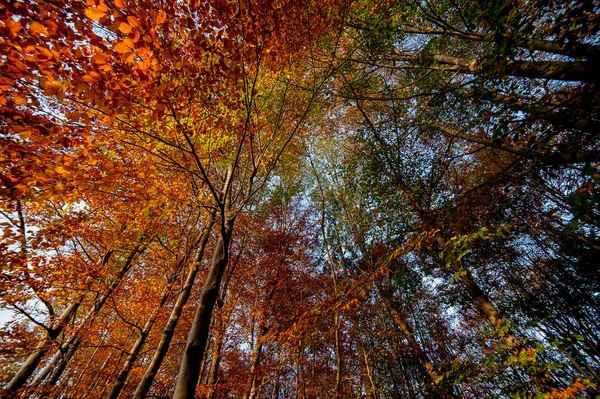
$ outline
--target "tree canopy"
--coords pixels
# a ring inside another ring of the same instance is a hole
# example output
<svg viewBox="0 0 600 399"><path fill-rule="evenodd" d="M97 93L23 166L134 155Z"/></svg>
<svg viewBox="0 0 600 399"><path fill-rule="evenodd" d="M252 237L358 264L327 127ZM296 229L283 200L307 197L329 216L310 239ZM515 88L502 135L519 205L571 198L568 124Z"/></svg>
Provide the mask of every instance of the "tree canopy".
<svg viewBox="0 0 600 399"><path fill-rule="evenodd" d="M332 0L55 0L17 0L0 4L0 262L0 397L12 398L294 398L594 398L600 394L600 137L600 12L593 1L433 0L418 1Z"/></svg>

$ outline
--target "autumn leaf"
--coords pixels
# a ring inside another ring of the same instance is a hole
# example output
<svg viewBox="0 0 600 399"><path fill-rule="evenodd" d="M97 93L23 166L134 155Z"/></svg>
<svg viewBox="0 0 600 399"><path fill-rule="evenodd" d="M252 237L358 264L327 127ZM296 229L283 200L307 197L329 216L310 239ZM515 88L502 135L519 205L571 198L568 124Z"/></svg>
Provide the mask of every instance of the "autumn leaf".
<svg viewBox="0 0 600 399"><path fill-rule="evenodd" d="M30 23L29 31L34 35L38 35L42 33L47 36L49 36L49 33L46 27L40 23L36 21L34 21Z"/></svg>
<svg viewBox="0 0 600 399"><path fill-rule="evenodd" d="M27 97L24 95L20 95L16 97L14 101L16 105L22 105L27 103Z"/></svg>
<svg viewBox="0 0 600 399"><path fill-rule="evenodd" d="M156 17L156 24L161 24L165 22L166 20L166 14L163 12L159 12Z"/></svg>
<svg viewBox="0 0 600 399"><path fill-rule="evenodd" d="M121 54L128 53L132 51L135 47L134 43L129 39L125 39L121 42L120 42L114 47L115 51Z"/></svg>
<svg viewBox="0 0 600 399"><path fill-rule="evenodd" d="M132 30L132 26L125 22L123 22L119 25L118 30L121 32L125 34L129 34Z"/></svg>
<svg viewBox="0 0 600 399"><path fill-rule="evenodd" d="M31 136L32 132L29 130L25 130L18 133L20 138L23 139L27 139Z"/></svg>
<svg viewBox="0 0 600 399"><path fill-rule="evenodd" d="M101 19L105 14L106 12L99 9L100 8L94 7L89 7L84 12L87 17L91 19L96 21Z"/></svg>
<svg viewBox="0 0 600 399"><path fill-rule="evenodd" d="M141 29L142 26L140 20L135 16L130 16L132 15L128 16L127 15L127 19L129 23L129 24L136 28Z"/></svg>
<svg viewBox="0 0 600 399"><path fill-rule="evenodd" d="M63 85L60 81L52 79L46 79L42 81L41 80L40 84L43 88L48 89L59 89L63 87Z"/></svg>
<svg viewBox="0 0 600 399"><path fill-rule="evenodd" d="M54 171L63 177L68 178L72 176L72 175L71 171L70 171L63 166L59 166L55 168L54 167Z"/></svg>

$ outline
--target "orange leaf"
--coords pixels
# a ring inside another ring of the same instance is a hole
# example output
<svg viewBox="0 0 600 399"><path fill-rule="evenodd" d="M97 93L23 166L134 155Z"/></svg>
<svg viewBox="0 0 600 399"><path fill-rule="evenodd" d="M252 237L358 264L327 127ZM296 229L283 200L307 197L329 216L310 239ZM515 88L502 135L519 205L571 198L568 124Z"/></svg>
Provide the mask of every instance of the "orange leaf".
<svg viewBox="0 0 600 399"><path fill-rule="evenodd" d="M16 62L15 60L15 66L20 70L24 72L28 71L28 69L27 65L22 62L17 60Z"/></svg>
<svg viewBox="0 0 600 399"><path fill-rule="evenodd" d="M126 62L130 63L134 62L135 58L135 52L131 52L133 53L128 54L125 59Z"/></svg>
<svg viewBox="0 0 600 399"><path fill-rule="evenodd" d="M144 60L145 60L151 57L152 56L152 52L148 49L145 47L140 47L142 48L138 48L137 52L140 57Z"/></svg>
<svg viewBox="0 0 600 399"><path fill-rule="evenodd" d="M123 22L119 25L118 30L125 34L129 34L131 32L132 28L128 23Z"/></svg>
<svg viewBox="0 0 600 399"><path fill-rule="evenodd" d="M27 97L24 95L20 95L16 97L14 101L16 105L22 105L27 103Z"/></svg>
<svg viewBox="0 0 600 399"><path fill-rule="evenodd" d="M103 57L96 55L95 54L92 58L92 62L97 65L103 65L107 63L107 62Z"/></svg>
<svg viewBox="0 0 600 399"><path fill-rule="evenodd" d="M42 33L47 36L49 36L49 33L46 27L40 23L36 21L34 21L30 23L29 29L32 34L37 35L41 34Z"/></svg>
<svg viewBox="0 0 600 399"><path fill-rule="evenodd" d="M130 25L139 29L140 27L141 29L141 23L139 19L137 17L133 16L128 16L127 19Z"/></svg>
<svg viewBox="0 0 600 399"><path fill-rule="evenodd" d="M114 47L115 51L122 54L125 53L131 52L135 47L134 43L129 39L124 39L123 41L119 43Z"/></svg>
<svg viewBox="0 0 600 399"><path fill-rule="evenodd" d="M46 89L58 89L63 87L61 86L63 86L61 82L53 79L46 79L40 83L41 86Z"/></svg>
<svg viewBox="0 0 600 399"><path fill-rule="evenodd" d="M166 20L166 14L163 12L159 12L156 17L156 24L161 24L165 22Z"/></svg>
<svg viewBox="0 0 600 399"><path fill-rule="evenodd" d="M124 9L126 8L124 1L125 0L114 0L114 4L119 8Z"/></svg>
<svg viewBox="0 0 600 399"><path fill-rule="evenodd" d="M100 19L105 15L105 11L103 11L99 9L94 7L90 7L85 10L85 15L89 18L96 21Z"/></svg>
<svg viewBox="0 0 600 399"><path fill-rule="evenodd" d="M63 166L58 166L53 170L62 176L67 178L72 176L72 173Z"/></svg>
<svg viewBox="0 0 600 399"><path fill-rule="evenodd" d="M14 34L18 33L21 28L21 24L20 26L19 22L15 21L11 18L10 19L9 17L5 23L13 34Z"/></svg>
<svg viewBox="0 0 600 399"><path fill-rule="evenodd" d="M27 139L31 136L32 132L29 130L25 130L18 133L21 139Z"/></svg>

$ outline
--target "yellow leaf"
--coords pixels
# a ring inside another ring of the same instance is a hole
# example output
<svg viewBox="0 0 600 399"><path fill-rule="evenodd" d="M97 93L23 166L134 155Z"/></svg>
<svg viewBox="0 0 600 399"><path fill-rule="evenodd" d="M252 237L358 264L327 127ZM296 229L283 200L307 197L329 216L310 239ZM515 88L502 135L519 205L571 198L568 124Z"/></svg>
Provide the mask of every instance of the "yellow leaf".
<svg viewBox="0 0 600 399"><path fill-rule="evenodd" d="M99 9L94 7L90 7L85 10L85 15L89 18L96 21L100 19L105 15L105 11L103 11Z"/></svg>
<svg viewBox="0 0 600 399"><path fill-rule="evenodd" d="M63 177L69 177L72 175L71 172L64 167L63 166L59 166L55 168L54 171L61 175Z"/></svg>
<svg viewBox="0 0 600 399"><path fill-rule="evenodd" d="M26 130L18 133L21 139L27 139L31 136L32 132L28 130Z"/></svg>
<svg viewBox="0 0 600 399"><path fill-rule="evenodd" d="M40 23L36 21L34 21L30 23L29 29L31 33L35 35L40 35L38 34L42 33L47 36L49 36L49 33L46 27Z"/></svg>
<svg viewBox="0 0 600 399"><path fill-rule="evenodd" d="M123 22L119 25L118 30L125 34L129 34L131 32L132 28L128 23Z"/></svg>
<svg viewBox="0 0 600 399"><path fill-rule="evenodd" d="M62 88L63 85L62 82L52 79L46 79L40 83L41 86L46 89L57 89Z"/></svg>

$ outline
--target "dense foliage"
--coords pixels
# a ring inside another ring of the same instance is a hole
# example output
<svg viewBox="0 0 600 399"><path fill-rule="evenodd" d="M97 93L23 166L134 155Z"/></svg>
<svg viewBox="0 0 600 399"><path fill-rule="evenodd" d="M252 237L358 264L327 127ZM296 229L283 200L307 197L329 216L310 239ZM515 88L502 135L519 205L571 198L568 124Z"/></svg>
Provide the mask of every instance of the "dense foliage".
<svg viewBox="0 0 600 399"><path fill-rule="evenodd" d="M189 0L17 0L0 4L0 204L2 235L0 246L0 397L323 398L593 398L600 394L600 139L600 12L592 1L432 0L423 1L327 0Z"/></svg>

